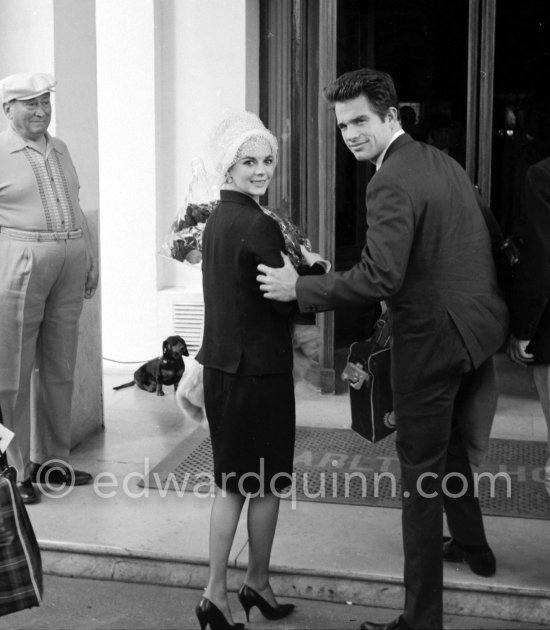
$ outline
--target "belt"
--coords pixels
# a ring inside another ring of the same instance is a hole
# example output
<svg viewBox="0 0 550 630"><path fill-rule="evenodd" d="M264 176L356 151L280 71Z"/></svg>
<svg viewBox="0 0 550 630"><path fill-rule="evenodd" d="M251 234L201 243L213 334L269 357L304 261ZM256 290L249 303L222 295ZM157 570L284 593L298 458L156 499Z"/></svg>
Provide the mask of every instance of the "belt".
<svg viewBox="0 0 550 630"><path fill-rule="evenodd" d="M83 235L83 230L79 229L68 231L43 231L25 230L7 227L0 227L0 232L16 240L29 241L46 241L80 239Z"/></svg>

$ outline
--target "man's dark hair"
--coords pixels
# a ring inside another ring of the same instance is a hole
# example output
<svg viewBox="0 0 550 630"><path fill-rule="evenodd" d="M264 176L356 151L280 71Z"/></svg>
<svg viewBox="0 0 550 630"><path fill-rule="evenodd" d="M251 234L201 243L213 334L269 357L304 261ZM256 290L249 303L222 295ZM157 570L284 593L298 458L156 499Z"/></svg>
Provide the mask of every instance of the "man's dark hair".
<svg viewBox="0 0 550 630"><path fill-rule="evenodd" d="M367 97L374 111L383 119L387 114L390 107L395 107L399 112L399 103L394 83L390 75L384 72L367 68L363 68L342 74L324 89L324 96L331 103L347 101L363 95Z"/></svg>

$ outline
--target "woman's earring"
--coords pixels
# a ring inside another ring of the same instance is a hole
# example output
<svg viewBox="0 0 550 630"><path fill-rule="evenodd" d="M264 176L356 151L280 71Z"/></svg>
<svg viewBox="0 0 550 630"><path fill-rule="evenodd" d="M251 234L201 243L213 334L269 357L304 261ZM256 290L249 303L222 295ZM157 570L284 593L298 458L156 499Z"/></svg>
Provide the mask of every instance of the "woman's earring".
<svg viewBox="0 0 550 630"><path fill-rule="evenodd" d="M233 177L232 179L231 175L227 174L226 176L225 183L230 184L233 182Z"/></svg>

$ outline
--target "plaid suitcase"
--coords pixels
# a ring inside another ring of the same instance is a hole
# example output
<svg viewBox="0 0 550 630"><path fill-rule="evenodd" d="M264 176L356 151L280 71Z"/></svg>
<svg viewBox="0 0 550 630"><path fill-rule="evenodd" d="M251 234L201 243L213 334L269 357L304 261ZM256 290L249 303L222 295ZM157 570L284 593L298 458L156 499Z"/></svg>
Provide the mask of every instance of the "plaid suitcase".
<svg viewBox="0 0 550 630"><path fill-rule="evenodd" d="M5 615L41 604L43 589L42 567L40 552L33 528L16 486L16 470L8 465L5 454L0 454L0 615Z"/></svg>

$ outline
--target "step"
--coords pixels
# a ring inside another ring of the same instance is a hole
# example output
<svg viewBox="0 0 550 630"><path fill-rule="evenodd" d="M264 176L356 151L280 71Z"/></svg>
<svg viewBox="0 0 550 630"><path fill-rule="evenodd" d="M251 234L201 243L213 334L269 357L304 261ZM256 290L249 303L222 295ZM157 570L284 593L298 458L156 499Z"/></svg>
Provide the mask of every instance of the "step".
<svg viewBox="0 0 550 630"><path fill-rule="evenodd" d="M44 570L47 574L69 577L142 583L203 589L208 577L208 566L205 558L179 556L174 554L158 554L125 548L41 540L40 544ZM399 575L383 575L366 572L360 574L343 570L330 571L279 565L272 565L272 585L277 596L387 608L400 610L404 599L404 589ZM487 581L483 587L475 580L467 581L445 576L444 608L447 614L543 624L550 620L550 590L546 588L533 588L496 584ZM239 555L228 571L229 590L236 591L242 583L246 566L246 558Z"/></svg>

